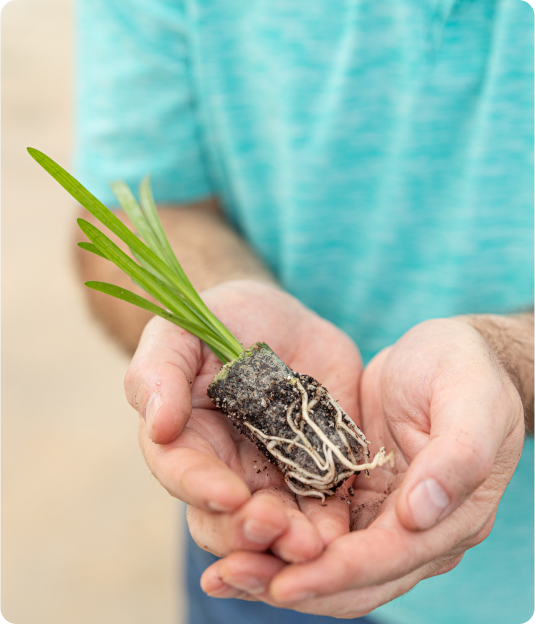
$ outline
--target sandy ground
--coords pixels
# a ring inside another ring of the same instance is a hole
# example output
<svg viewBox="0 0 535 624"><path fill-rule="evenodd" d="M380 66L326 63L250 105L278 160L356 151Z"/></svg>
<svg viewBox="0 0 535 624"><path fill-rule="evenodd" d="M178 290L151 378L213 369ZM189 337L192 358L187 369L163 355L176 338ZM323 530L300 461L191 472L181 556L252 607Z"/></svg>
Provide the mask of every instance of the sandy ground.
<svg viewBox="0 0 535 624"><path fill-rule="evenodd" d="M179 558L183 507L168 496L145 467L136 443L137 416L124 400L122 382L128 361L93 322L84 306L83 293L71 261L75 209L71 200L26 154L25 146L36 146L62 163L69 164L71 140L72 9L69 0L13 0L2 10L2 481L2 614L12 624L106 624L179 623L181 608Z"/></svg>

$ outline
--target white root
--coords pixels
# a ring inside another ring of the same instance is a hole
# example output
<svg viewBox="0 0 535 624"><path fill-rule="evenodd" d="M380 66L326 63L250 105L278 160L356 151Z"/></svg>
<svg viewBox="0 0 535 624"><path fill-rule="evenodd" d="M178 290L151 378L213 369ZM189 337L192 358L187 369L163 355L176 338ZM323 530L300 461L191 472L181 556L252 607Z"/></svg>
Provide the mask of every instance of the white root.
<svg viewBox="0 0 535 624"><path fill-rule="evenodd" d="M287 410L287 422L296 437L291 440L277 436L267 435L247 422L242 423L265 444L268 451L282 463L294 469L286 473L285 480L291 491L302 496L320 497L324 502L326 496L333 496L333 486L356 472L365 471L367 476L369 470L383 465L389 461L392 468L394 464L394 450L387 455L383 446L370 462L357 464L346 435L347 433L362 446L365 457L369 457L368 445L370 444L363 433L343 411L324 387L318 386L314 399L309 402L307 393L297 378L291 378L301 396L301 411L299 416L302 420L299 427L292 417L292 413L298 402L294 401ZM344 456L339 447L330 440L319 426L311 419L309 414L319 401L322 393L336 411L336 427L337 433L349 457ZM276 447L287 444L286 453L290 452L294 446L303 449L313 460L321 472L326 472L323 476L311 473L287 457ZM305 423L314 431L322 443L323 457L312 445L301 429ZM335 477L336 472L333 454L348 469ZM300 487L293 481L297 481L316 489L306 489Z"/></svg>
<svg viewBox="0 0 535 624"><path fill-rule="evenodd" d="M324 503L326 496L331 496L335 493L330 490L324 490L323 492L311 490L305 490L298 487L293 483L291 481L287 481L287 484L290 490L296 494L303 496L315 497L319 497Z"/></svg>

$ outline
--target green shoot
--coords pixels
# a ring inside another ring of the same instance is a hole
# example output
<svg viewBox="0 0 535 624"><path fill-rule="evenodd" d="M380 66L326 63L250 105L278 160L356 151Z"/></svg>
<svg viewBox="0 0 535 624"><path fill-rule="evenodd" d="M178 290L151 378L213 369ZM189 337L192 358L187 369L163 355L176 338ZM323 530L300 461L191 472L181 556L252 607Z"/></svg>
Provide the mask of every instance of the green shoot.
<svg viewBox="0 0 535 624"><path fill-rule="evenodd" d="M86 282L86 286L130 303L168 320L200 338L224 364L243 353L243 347L227 328L210 312L188 279L174 253L162 227L152 195L149 177L142 180L139 191L140 206L127 185L120 181L110 185L119 203L134 225L138 235L134 234L116 216L73 177L46 155L36 149L28 148L30 155L79 203L129 247L135 261L126 254L102 232L84 219L78 219L78 225L91 242L77 243L81 248L113 262L139 286L163 305L164 309L124 288L101 282Z"/></svg>

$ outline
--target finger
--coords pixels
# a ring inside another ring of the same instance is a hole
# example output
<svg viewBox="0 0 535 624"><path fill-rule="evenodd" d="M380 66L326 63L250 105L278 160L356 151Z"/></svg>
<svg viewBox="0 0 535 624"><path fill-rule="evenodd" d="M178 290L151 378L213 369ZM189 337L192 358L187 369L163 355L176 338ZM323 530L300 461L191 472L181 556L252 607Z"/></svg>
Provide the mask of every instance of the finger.
<svg viewBox="0 0 535 624"><path fill-rule="evenodd" d="M294 495L287 491L274 487L254 493L253 500L241 507L235 514L208 514L192 509L190 513L191 522L190 527L193 538L201 547L219 556L223 556L232 551L241 550L253 550L260 551L269 549L283 561L291 563L298 563L312 560L323 551L323 542L319 533L315 527L298 508Z"/></svg>
<svg viewBox="0 0 535 624"><path fill-rule="evenodd" d="M343 591L328 595L317 597L311 594L299 602L292 604L291 608L301 612L347 619L352 618L359 618L365 616L378 607L406 593L422 580L441 572L437 572L438 563L431 562L404 576L388 582L359 589ZM274 606L283 607L288 605L280 604L273 600L269 593L257 594L258 598ZM442 570L448 565L456 567L450 563L443 566Z"/></svg>
<svg viewBox="0 0 535 624"><path fill-rule="evenodd" d="M280 559L268 554L238 552L230 555L224 559L218 561L205 570L201 578L201 587L208 595L215 596L225 588L229 588L236 593L246 593L260 599L270 601L267 589L271 580L285 565Z"/></svg>
<svg viewBox="0 0 535 624"><path fill-rule="evenodd" d="M317 556L323 549L322 539L316 529L299 510L292 494L277 488L271 488L256 492L250 500L234 513L224 514L207 513L200 509L188 508L188 519L191 535L198 545L218 556L224 556L234 551L241 550L263 551L269 548L283 560L289 562L300 562L309 560Z"/></svg>
<svg viewBox="0 0 535 624"><path fill-rule="evenodd" d="M198 545L216 555L221 557L238 550L264 551L270 548L281 560L293 563L308 561L319 555L323 548L321 537L312 523L299 510L292 494L274 488L254 493L253 498L232 514L213 514L193 507L188 508L188 521L192 537Z"/></svg>
<svg viewBox="0 0 535 624"><path fill-rule="evenodd" d="M246 502L251 496L249 489L243 480L223 463L197 434L188 428L173 443L162 445L153 443L143 432L143 422L140 428L140 443L148 466L161 485L173 496L189 504L207 511L228 512L234 511ZM205 450L198 450L204 446ZM188 444L195 447L191 449Z"/></svg>
<svg viewBox="0 0 535 624"><path fill-rule="evenodd" d="M355 590L348 590L318 597L311 592L299 601L292 603L292 608L305 613L343 618L355 618L364 616L377 607L407 592L421 580L446 571L456 566L463 555L455 558L450 557L440 563L431 562L402 577L386 583ZM201 579L201 588L210 595L216 597L236 597L242 599L253 598L278 607L289 606L273 599L269 591L270 582L286 567L281 561L268 554L238 552L230 555L207 568Z"/></svg>
<svg viewBox="0 0 535 624"><path fill-rule="evenodd" d="M296 563L308 561L318 556L323 550L323 541L317 529L307 518L303 513L296 508L289 508L287 512L289 519L289 525L287 531L279 538L274 542L271 548L272 552L285 562Z"/></svg>
<svg viewBox="0 0 535 624"><path fill-rule="evenodd" d="M397 502L397 513L402 524L409 529L428 529L444 519L458 507L488 478L497 459L497 455L509 433L512 420L511 406L499 374L490 366L482 369L475 367L470 374L461 370L456 375L443 377L432 390L431 407L431 429L429 442L415 455L405 476ZM507 477L504 487L515 466L505 471ZM523 431L513 432L513 437L522 436Z"/></svg>
<svg viewBox="0 0 535 624"><path fill-rule="evenodd" d="M253 601L257 601L257 599L249 593L241 591L223 583L222 583L219 590L209 593L210 597L223 599L228 598L233 598L241 600Z"/></svg>
<svg viewBox="0 0 535 624"><path fill-rule="evenodd" d="M191 393L190 388L201 362L201 352L200 341L192 335L158 317L148 323L143 333L137 350L125 378L125 390L128 401L147 422L147 435L155 442L161 444L171 442L183 429L191 413Z"/></svg>
<svg viewBox="0 0 535 624"><path fill-rule="evenodd" d="M369 528L351 533L336 540L316 560L303 564L286 566L273 580L270 587L270 594L277 603L292 604L313 597L329 595L348 590L384 584L403 577L449 552L459 543L464 532L461 509L458 516L452 515L442 524L423 533L408 530L401 525L393 506L379 516Z"/></svg>
<svg viewBox="0 0 535 624"><path fill-rule="evenodd" d="M290 520L285 508L281 503L275 491L266 490L257 493L235 513L210 513L198 508L189 506L187 515L189 528L192 537L199 546L217 556L221 557L238 550L263 551L269 548L273 542L289 528Z"/></svg>
<svg viewBox="0 0 535 624"><path fill-rule="evenodd" d="M219 570L221 561L217 561L203 572L200 583L201 589L211 597L218 598L233 598L249 600L254 599L253 594L233 587L225 583L221 577Z"/></svg>
<svg viewBox="0 0 535 624"><path fill-rule="evenodd" d="M297 497L299 508L316 529L321 537L324 548L337 538L349 532L350 505L352 500L348 490L349 485L345 484L337 490L334 497L323 502L315 498L300 496Z"/></svg>

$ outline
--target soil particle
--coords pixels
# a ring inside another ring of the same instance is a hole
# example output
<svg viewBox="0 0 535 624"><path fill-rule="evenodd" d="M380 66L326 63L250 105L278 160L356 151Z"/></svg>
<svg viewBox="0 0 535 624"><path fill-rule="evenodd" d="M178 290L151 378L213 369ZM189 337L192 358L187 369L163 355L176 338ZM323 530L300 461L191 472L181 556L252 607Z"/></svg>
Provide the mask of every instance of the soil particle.
<svg viewBox="0 0 535 624"><path fill-rule="evenodd" d="M297 373L284 364L268 346L262 343L258 343L235 360L226 364L208 388L208 395L214 404L229 417L235 426L258 447L270 462L274 462L285 475L295 469L275 457L266 447L270 440L263 441L243 423L248 423L267 436L275 436L289 442L278 443L276 450L284 457L297 464L309 473L322 477L326 471L321 471L309 453L304 449L292 444L297 438L288 421L288 413L313 447L323 454L323 442L301 415L302 409L301 394L296 386L297 379L307 393L308 401L317 400L310 417L328 439L337 445L347 458L347 453L335 426L337 414L336 407L328 400L319 382L310 376ZM355 464L363 459L362 447L350 436L346 436ZM335 473L333 490L342 485L343 479L336 484L337 475L348 470L335 456ZM298 487L308 489L305 484L288 477Z"/></svg>
<svg viewBox="0 0 535 624"><path fill-rule="evenodd" d="M357 530L365 528L374 520L382 504L386 497L379 495L378 497L374 496L365 502L354 506L350 512L350 524L351 530Z"/></svg>

